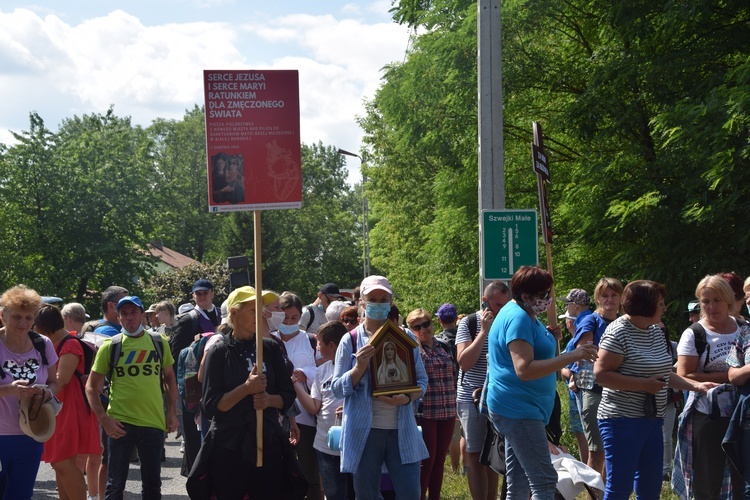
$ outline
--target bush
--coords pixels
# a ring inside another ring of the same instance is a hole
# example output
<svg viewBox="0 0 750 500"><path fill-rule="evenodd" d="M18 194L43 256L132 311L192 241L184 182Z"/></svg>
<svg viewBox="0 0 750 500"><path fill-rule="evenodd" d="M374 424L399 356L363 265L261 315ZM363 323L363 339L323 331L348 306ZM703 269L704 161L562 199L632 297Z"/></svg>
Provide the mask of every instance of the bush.
<svg viewBox="0 0 750 500"><path fill-rule="evenodd" d="M171 300L176 306L191 301L192 297L192 285L198 279L204 278L209 280L214 286L215 295L214 304L221 304L227 297L229 293L229 274L225 264L221 263L209 264L195 263L181 269L177 269L160 274L152 278L145 287L144 298L144 303L152 303L164 300Z"/></svg>

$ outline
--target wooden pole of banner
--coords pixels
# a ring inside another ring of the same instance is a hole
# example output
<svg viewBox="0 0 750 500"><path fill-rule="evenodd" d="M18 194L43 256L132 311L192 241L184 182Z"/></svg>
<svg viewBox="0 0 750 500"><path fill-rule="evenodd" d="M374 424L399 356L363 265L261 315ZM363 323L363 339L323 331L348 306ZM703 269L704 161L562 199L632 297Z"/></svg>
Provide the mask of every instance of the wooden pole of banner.
<svg viewBox="0 0 750 500"><path fill-rule="evenodd" d="M546 250L547 268L548 272L554 277L551 254L551 225L549 221L549 205L547 189L547 182L541 173L545 168L547 179L549 179L549 167L544 152L542 128L540 123L533 121L533 141L532 156L533 168L536 172L538 188L539 210L541 217L542 232ZM555 304L554 287L551 292L551 296L553 300L547 311L548 325L553 328L557 326L557 317ZM541 152L544 156L543 167L537 168L539 159L536 156L535 149ZM558 342L558 354L560 350L559 341Z"/></svg>
<svg viewBox="0 0 750 500"><path fill-rule="evenodd" d="M258 374L262 373L263 361L263 300L261 256L261 210L254 210L254 244L253 253L254 257L255 279L256 303L256 364ZM256 436L257 450L256 467L263 467L263 418L264 410L256 410Z"/></svg>

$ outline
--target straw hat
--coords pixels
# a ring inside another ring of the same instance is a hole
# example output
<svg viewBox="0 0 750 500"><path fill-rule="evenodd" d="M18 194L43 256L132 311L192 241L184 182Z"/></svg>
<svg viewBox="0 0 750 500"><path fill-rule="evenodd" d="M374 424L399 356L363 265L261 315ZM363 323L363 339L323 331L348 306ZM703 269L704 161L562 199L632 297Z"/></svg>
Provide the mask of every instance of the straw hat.
<svg viewBox="0 0 750 500"><path fill-rule="evenodd" d="M21 428L24 433L38 442L46 442L51 438L55 430L55 412L52 406L48 403L43 403L41 396L35 397L23 398L19 399L19 423Z"/></svg>

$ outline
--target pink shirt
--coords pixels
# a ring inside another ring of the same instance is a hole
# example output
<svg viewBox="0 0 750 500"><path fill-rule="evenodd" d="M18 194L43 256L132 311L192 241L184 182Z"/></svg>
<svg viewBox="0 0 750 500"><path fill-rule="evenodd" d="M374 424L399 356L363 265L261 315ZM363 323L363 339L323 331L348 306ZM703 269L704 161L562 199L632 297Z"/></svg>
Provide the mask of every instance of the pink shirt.
<svg viewBox="0 0 750 500"><path fill-rule="evenodd" d="M15 380L30 380L30 385L47 383L49 367L57 364L58 358L51 340L43 336L45 344L45 353L49 366L43 364L41 355L33 345L28 352L19 354L11 352L0 340L0 367L3 371L5 376L0 379L0 385L9 385ZM0 397L0 435L23 435L19 423L19 409L17 396Z"/></svg>

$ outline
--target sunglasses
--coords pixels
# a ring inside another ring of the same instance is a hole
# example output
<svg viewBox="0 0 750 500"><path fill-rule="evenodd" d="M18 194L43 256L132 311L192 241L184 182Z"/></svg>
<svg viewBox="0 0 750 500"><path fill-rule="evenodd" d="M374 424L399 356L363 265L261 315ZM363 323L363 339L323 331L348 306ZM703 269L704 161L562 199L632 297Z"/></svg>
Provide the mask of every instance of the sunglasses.
<svg viewBox="0 0 750 500"><path fill-rule="evenodd" d="M548 290L548 291L534 295L534 297L541 300L545 300L549 298L551 293L551 290Z"/></svg>
<svg viewBox="0 0 750 500"><path fill-rule="evenodd" d="M430 320L426 320L426 321L420 324L412 324L410 328L415 331L419 331L423 329L424 328L425 329L431 326L431 322Z"/></svg>
<svg viewBox="0 0 750 500"><path fill-rule="evenodd" d="M357 324L358 322L356 318L350 318L346 317L341 319L341 322L348 325L349 324Z"/></svg>

